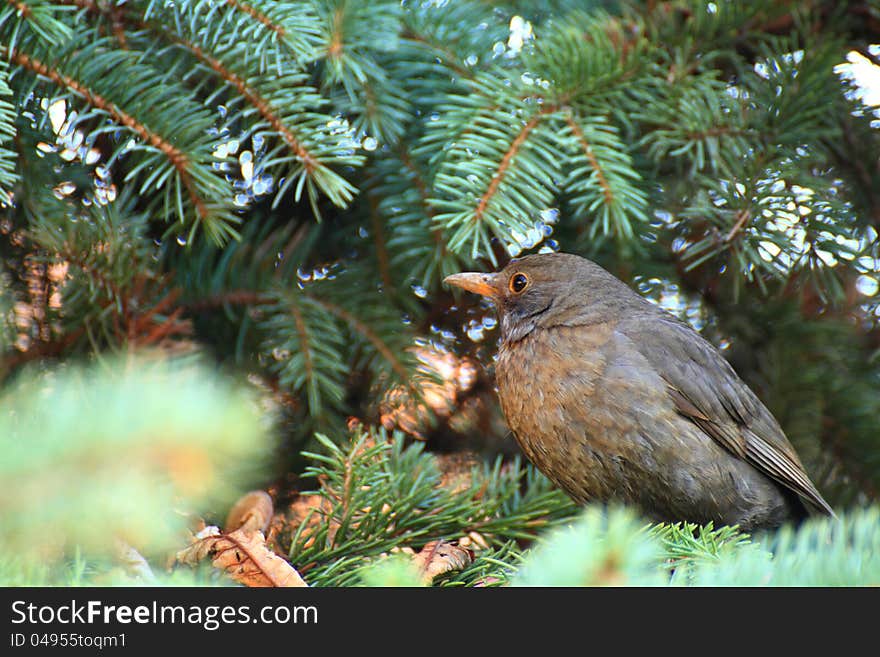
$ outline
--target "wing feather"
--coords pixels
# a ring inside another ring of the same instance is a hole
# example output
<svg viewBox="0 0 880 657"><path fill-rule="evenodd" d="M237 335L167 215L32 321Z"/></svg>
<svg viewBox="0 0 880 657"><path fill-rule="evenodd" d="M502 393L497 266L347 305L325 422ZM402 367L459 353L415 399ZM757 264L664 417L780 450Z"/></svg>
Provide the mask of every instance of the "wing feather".
<svg viewBox="0 0 880 657"><path fill-rule="evenodd" d="M795 492L811 507L818 511L834 516L833 511L809 479L798 457L775 418L715 348L690 327L667 314L646 316L640 315L621 321L617 327L637 348L666 382L668 391L677 411L692 421L731 453L748 462L782 485Z"/></svg>

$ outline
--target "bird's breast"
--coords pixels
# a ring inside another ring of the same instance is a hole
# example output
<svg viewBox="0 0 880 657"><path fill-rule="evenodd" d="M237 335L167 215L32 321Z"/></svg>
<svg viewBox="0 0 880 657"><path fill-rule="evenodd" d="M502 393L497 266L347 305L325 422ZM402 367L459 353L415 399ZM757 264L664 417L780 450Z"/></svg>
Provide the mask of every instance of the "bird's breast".
<svg viewBox="0 0 880 657"><path fill-rule="evenodd" d="M601 459L609 450L602 444L608 439L601 430L602 416L591 412L595 399L599 396L611 355L610 342L614 328L610 322L588 326L563 326L536 330L518 342L502 345L496 367L496 377L501 405L509 426L527 457L545 474L566 490L597 489L605 485L607 478L597 478L595 482L584 481L584 473L597 472L594 464L580 463L582 459ZM598 494L599 490L591 490L590 494Z"/></svg>

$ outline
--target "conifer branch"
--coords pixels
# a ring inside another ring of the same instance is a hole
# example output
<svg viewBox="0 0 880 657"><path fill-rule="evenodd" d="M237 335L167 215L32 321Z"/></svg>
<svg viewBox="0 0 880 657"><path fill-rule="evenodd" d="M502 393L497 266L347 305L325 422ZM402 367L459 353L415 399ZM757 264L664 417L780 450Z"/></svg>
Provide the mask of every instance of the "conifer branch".
<svg viewBox="0 0 880 657"><path fill-rule="evenodd" d="M749 221L751 218L751 213L748 208L737 211L736 219L730 230L724 238L724 243L730 243Z"/></svg>
<svg viewBox="0 0 880 657"><path fill-rule="evenodd" d="M150 30L151 32L169 40L191 53L195 58L204 63L226 82L235 88L260 114L267 122L285 141L294 155L302 162L307 174L311 175L318 164L317 160L304 146L290 127L286 125L273 105L242 77L231 70L220 60L207 52L201 46L178 35L168 32L167 26L153 21L145 21L132 14L124 17L136 28ZM227 0L227 4L251 16L283 38L285 34L284 28L271 22L269 18L249 5L232 0ZM72 3L98 13L103 12L93 0L60 0L65 3ZM113 18L119 21L123 20L118 11L114 11Z"/></svg>
<svg viewBox="0 0 880 657"><path fill-rule="evenodd" d="M556 111L556 107L552 105L545 105L537 112L531 118L521 129L504 154L484 194L480 197L471 219L471 223L479 223L492 199L495 195L511 163L519 152L533 130L546 115Z"/></svg>
<svg viewBox="0 0 880 657"><path fill-rule="evenodd" d="M442 55L445 63L457 74L467 79L473 79L474 75L474 71L468 67L462 66L459 62L459 57L447 47L431 39L426 35L416 32L412 26L408 26L406 30L403 32L402 37L425 47Z"/></svg>
<svg viewBox="0 0 880 657"><path fill-rule="evenodd" d="M597 159L590 144L586 138L583 131L574 119L571 113L566 113L566 121L572 132L577 138L582 147L584 152L597 176L598 181L601 187L606 205L611 205L614 201L614 195L602 168Z"/></svg>
<svg viewBox="0 0 880 657"><path fill-rule="evenodd" d="M100 95L92 91L84 84L51 68L39 60L19 50L6 47L0 47L12 61L65 88L69 89L86 100L90 105L107 113L118 123L133 131L146 143L161 151L176 170L200 219L204 220L209 217L206 201L199 195L192 181L189 170L189 161L187 156L160 135L153 132L145 125Z"/></svg>
<svg viewBox="0 0 880 657"><path fill-rule="evenodd" d="M330 33L330 40L327 49L328 56L337 60L342 55L343 49L343 32L342 25L344 17L344 13L342 7L337 7L334 11L332 21L332 25Z"/></svg>
<svg viewBox="0 0 880 657"><path fill-rule="evenodd" d="M239 0L226 0L227 5L250 16L270 30L274 32L281 38L286 37L286 32L283 27L272 22L270 18L252 6Z"/></svg>
<svg viewBox="0 0 880 657"><path fill-rule="evenodd" d="M195 313L227 305L240 306L253 306L270 304L274 301L262 292L251 290L233 290L184 302L183 305L191 312Z"/></svg>
<svg viewBox="0 0 880 657"><path fill-rule="evenodd" d="M418 169L412 159L407 149L401 146L399 150L401 160L407 170L411 173L420 197L422 207L426 217L431 221L430 232L442 255L446 255L446 241L440 226L433 222L435 212L433 207L430 202L430 197L428 191L428 187L422 174Z"/></svg>
<svg viewBox="0 0 880 657"><path fill-rule="evenodd" d="M218 59L208 54L199 46L180 37L172 37L173 41L190 51L195 57L206 64L228 83L235 87L241 95L257 109L260 114L285 141L294 155L301 161L308 175L312 174L317 166L320 166L313 155L308 151L290 128L284 124L275 108L241 77L229 69Z"/></svg>
<svg viewBox="0 0 880 657"><path fill-rule="evenodd" d="M393 279L391 275L389 259L383 225L379 215L378 202L374 194L368 194L369 213L380 274L384 288L390 291L394 289Z"/></svg>
<svg viewBox="0 0 880 657"><path fill-rule="evenodd" d="M405 382L409 380L410 376L409 372L385 341L366 324L345 309L333 303L312 296L305 295L321 307L335 316L343 320L354 330L368 340L390 365L397 375Z"/></svg>
<svg viewBox="0 0 880 657"><path fill-rule="evenodd" d="M293 303L290 308L294 321L294 325L299 339L300 351L302 355L307 381L314 381L315 371L312 357L308 330L301 311L297 304Z"/></svg>

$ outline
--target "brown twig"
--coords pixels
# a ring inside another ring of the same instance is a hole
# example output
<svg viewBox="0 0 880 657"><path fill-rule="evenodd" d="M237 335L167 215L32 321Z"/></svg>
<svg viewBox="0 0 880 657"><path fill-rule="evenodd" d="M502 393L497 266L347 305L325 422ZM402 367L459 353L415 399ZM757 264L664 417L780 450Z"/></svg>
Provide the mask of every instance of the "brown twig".
<svg viewBox="0 0 880 657"><path fill-rule="evenodd" d="M733 226L725 237L723 242L729 243L735 238L751 218L751 213L749 209L745 208L736 212L736 220Z"/></svg>
<svg viewBox="0 0 880 657"><path fill-rule="evenodd" d="M368 326L348 311L330 302L315 298L307 295L310 299L329 312L347 323L357 332L364 336L391 365L393 369L403 381L409 381L409 373L385 342Z"/></svg>
<svg viewBox="0 0 880 657"><path fill-rule="evenodd" d="M108 113L115 121L132 130L145 142L162 152L173 165L188 192L191 201L201 219L207 218L209 214L207 207L195 188L188 170L189 161L187 156L160 135L153 132L142 123L107 99L91 90L84 84L51 68L39 60L14 48L0 47L0 51L4 52L17 64L79 94L91 105Z"/></svg>
<svg viewBox="0 0 880 657"><path fill-rule="evenodd" d="M311 174L320 164L305 147L289 127L285 125L281 119L277 110L242 78L227 68L222 62L208 54L197 45L175 36L172 40L188 50L197 58L206 64L228 83L235 87L244 98L253 105L265 120L280 134L291 150L300 160L305 168L307 173Z"/></svg>
<svg viewBox="0 0 880 657"><path fill-rule="evenodd" d="M614 197L613 192L603 171L596 157L590 144L584 135L583 131L574 119L570 112L566 116L566 121L573 133L578 139L591 166L597 175L597 179L601 188L606 205L611 205L614 201Z"/></svg>
<svg viewBox="0 0 880 657"><path fill-rule="evenodd" d="M381 280L385 289L389 291L394 289L384 231L378 208L378 201L374 194L368 194L369 211L375 245Z"/></svg>
<svg viewBox="0 0 880 657"><path fill-rule="evenodd" d="M227 5L239 10L249 15L269 29L275 32L281 38L285 37L286 33L284 28L272 22L270 18L253 7L243 2L236 0L227 0Z"/></svg>
<svg viewBox="0 0 880 657"><path fill-rule="evenodd" d="M481 219L487 208L489 203L496 193L510 165L532 131L546 114L556 111L556 107L550 105L544 107L533 115L531 119L524 125L505 153L486 191L480 199L471 221L475 223Z"/></svg>

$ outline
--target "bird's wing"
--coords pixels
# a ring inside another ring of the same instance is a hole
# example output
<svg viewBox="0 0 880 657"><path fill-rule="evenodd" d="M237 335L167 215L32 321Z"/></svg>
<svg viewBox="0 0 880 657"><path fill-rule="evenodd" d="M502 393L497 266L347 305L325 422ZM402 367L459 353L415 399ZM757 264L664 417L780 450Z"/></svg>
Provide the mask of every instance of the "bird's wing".
<svg viewBox="0 0 880 657"><path fill-rule="evenodd" d="M678 412L692 421L711 437L728 450L796 493L817 510L833 516L833 511L809 479L798 457L774 417L716 349L694 330L671 316L653 315L649 317L640 316L621 321L617 328L634 344L641 354L667 383L669 394Z"/></svg>

